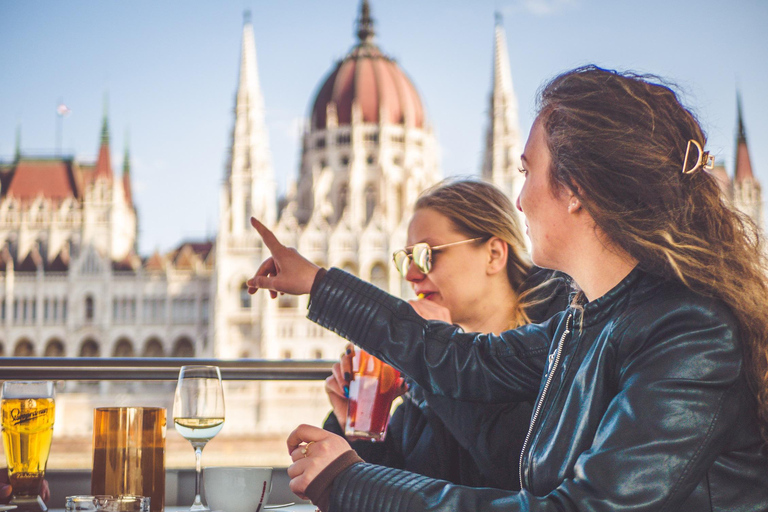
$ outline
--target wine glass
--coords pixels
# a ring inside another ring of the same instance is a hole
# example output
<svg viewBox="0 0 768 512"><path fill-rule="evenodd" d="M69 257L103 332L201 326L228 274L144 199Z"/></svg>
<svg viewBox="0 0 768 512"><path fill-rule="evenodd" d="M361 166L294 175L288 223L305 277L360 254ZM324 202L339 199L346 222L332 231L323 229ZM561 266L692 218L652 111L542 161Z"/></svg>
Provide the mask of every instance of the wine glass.
<svg viewBox="0 0 768 512"><path fill-rule="evenodd" d="M196 467L195 498L189 512L208 511L207 507L202 504L200 496L201 470L201 455L206 443L210 440L222 429L225 417L224 401L220 370L215 366L181 366L174 401L173 413L176 430L191 443L195 451Z"/></svg>

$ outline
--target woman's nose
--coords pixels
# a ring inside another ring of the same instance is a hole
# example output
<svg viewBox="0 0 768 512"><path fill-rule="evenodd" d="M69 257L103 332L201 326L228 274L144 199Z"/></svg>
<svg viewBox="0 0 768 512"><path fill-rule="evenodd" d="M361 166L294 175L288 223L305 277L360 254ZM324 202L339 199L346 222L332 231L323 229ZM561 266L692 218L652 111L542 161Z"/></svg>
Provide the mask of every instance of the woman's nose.
<svg viewBox="0 0 768 512"><path fill-rule="evenodd" d="M411 260L411 263L406 274L405 279L410 282L419 282L425 278L425 274L421 272L415 264Z"/></svg>
<svg viewBox="0 0 768 512"><path fill-rule="evenodd" d="M518 194L515 204L516 204L516 208L521 212L523 211L520 202L520 195L522 194Z"/></svg>

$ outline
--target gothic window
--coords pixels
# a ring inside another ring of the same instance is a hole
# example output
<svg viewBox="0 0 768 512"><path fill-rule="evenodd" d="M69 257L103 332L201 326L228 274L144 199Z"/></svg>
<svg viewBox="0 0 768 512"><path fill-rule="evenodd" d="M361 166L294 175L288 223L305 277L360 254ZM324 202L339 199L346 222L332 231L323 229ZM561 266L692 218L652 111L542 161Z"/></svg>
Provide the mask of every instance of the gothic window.
<svg viewBox="0 0 768 512"><path fill-rule="evenodd" d="M374 164L374 157L372 154L368 154L366 160L367 164L370 165Z"/></svg>
<svg viewBox="0 0 768 512"><path fill-rule="evenodd" d="M278 307L284 309L293 308L297 307L298 303L297 297L289 294L285 294L278 297Z"/></svg>
<svg viewBox="0 0 768 512"><path fill-rule="evenodd" d="M341 163L343 166L347 166L349 163L349 157L345 155L341 159Z"/></svg>
<svg viewBox="0 0 768 512"><path fill-rule="evenodd" d="M245 226L250 226L250 218L255 215L252 211L252 205L251 200L250 198L246 198L245 203L244 213L245 215L244 219L245 223Z"/></svg>
<svg viewBox="0 0 768 512"><path fill-rule="evenodd" d="M65 353L64 346L60 340L54 339L48 342L45 348L44 353L44 357L64 357Z"/></svg>
<svg viewBox="0 0 768 512"><path fill-rule="evenodd" d="M120 339L116 345L113 353L113 357L134 357L135 353L133 345L129 340L125 339Z"/></svg>
<svg viewBox="0 0 768 512"><path fill-rule="evenodd" d="M251 296L248 292L248 285L243 281L240 288L240 308L247 309L251 307Z"/></svg>
<svg viewBox="0 0 768 512"><path fill-rule="evenodd" d="M313 354L314 359L319 360L321 360L323 357L323 353L321 349L314 349Z"/></svg>
<svg viewBox="0 0 768 512"><path fill-rule="evenodd" d="M142 355L144 357L149 357L156 358L163 357L164 353L163 348L161 342L157 338L153 338L148 341L145 345Z"/></svg>
<svg viewBox="0 0 768 512"><path fill-rule="evenodd" d="M68 303L66 298L64 298L63 300L62 298L61 311L61 320L62 322L66 322L67 318L68 308Z"/></svg>
<svg viewBox="0 0 768 512"><path fill-rule="evenodd" d="M316 148L320 149L325 147L326 145L326 139L322 136L316 140Z"/></svg>
<svg viewBox="0 0 768 512"><path fill-rule="evenodd" d="M346 272L351 274L353 275L357 275L357 270L356 266L352 263L350 262L346 262L339 267Z"/></svg>
<svg viewBox="0 0 768 512"><path fill-rule="evenodd" d="M1 341L0 344L0 357L4 357L5 355L5 350L4 345Z"/></svg>
<svg viewBox="0 0 768 512"><path fill-rule="evenodd" d="M366 189L365 193L366 209L366 225L370 220L376 206L376 193L375 189L373 185L369 185Z"/></svg>
<svg viewBox="0 0 768 512"><path fill-rule="evenodd" d="M79 357L100 357L100 352L98 344L93 339L86 339L81 345L79 353Z"/></svg>
<svg viewBox="0 0 768 512"><path fill-rule="evenodd" d="M34 349L32 343L28 339L24 339L17 342L13 354L14 357L30 357L34 356Z"/></svg>
<svg viewBox="0 0 768 512"><path fill-rule="evenodd" d="M6 301L7 300L3 299L0 302L0 320L5 321L6 319Z"/></svg>
<svg viewBox="0 0 768 512"><path fill-rule="evenodd" d="M381 289L386 290L388 289L388 284L387 271L385 265L381 263L377 263L372 267L370 277L370 282L375 286Z"/></svg>
<svg viewBox="0 0 768 512"><path fill-rule="evenodd" d="M85 299L85 322L92 322L94 318L94 310L95 308L93 296L89 295Z"/></svg>
<svg viewBox="0 0 768 512"><path fill-rule="evenodd" d="M366 133L364 136L364 141L368 143L378 143L379 139L379 134L377 133Z"/></svg>
<svg viewBox="0 0 768 512"><path fill-rule="evenodd" d="M290 349L286 349L282 351L282 359L292 359L292 353Z"/></svg>
<svg viewBox="0 0 768 512"><path fill-rule="evenodd" d="M337 137L337 144L340 145L348 145L350 142L350 134L348 133L344 133L342 134L338 134Z"/></svg>
<svg viewBox="0 0 768 512"><path fill-rule="evenodd" d="M175 342L172 354L173 357L179 357L190 358L195 356L194 351L194 346L192 342L189 338L184 337L179 339Z"/></svg>
<svg viewBox="0 0 768 512"><path fill-rule="evenodd" d="M339 207L338 208L338 214L340 218L347 206L348 198L348 188L347 184L340 185L339 192L338 203Z"/></svg>
<svg viewBox="0 0 768 512"><path fill-rule="evenodd" d="M201 319L203 323L207 323L209 319L209 298L205 297L201 299L201 305L200 303L201 311Z"/></svg>
<svg viewBox="0 0 768 512"><path fill-rule="evenodd" d="M50 302L48 298L44 298L43 301L43 322L47 324L50 320Z"/></svg>

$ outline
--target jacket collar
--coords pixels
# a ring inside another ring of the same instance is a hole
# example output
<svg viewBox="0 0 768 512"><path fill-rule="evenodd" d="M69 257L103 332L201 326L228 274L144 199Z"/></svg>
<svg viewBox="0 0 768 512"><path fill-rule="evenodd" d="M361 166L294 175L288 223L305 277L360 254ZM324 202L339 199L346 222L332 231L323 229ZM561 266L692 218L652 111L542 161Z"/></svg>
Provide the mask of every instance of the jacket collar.
<svg viewBox="0 0 768 512"><path fill-rule="evenodd" d="M585 327L603 321L613 313L616 307L626 302L630 296L630 292L646 274L638 265L624 278L615 286L602 296L579 307L573 308L574 320L574 325L581 325Z"/></svg>

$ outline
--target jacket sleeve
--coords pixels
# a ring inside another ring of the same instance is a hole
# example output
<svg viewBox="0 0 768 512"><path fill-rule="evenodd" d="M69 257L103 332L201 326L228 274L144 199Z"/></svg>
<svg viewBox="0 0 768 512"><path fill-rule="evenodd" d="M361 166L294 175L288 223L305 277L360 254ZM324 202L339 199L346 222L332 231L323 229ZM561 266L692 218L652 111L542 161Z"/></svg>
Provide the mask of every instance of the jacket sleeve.
<svg viewBox="0 0 768 512"><path fill-rule="evenodd" d="M429 392L460 399L490 402L500 402L533 400L537 393L549 345L561 314L546 324L525 326L515 331L508 331L499 336L464 333L457 327L446 323L422 319L407 302L400 300L357 278L338 269L329 270L318 286L311 299L308 317L322 326L330 329L399 369Z"/></svg>
<svg viewBox="0 0 768 512"><path fill-rule="evenodd" d="M752 419L742 369L741 351L734 326L728 323L729 313L722 308L708 311L700 308L680 315L659 310L650 330L641 318L616 326L617 337L612 343L614 352L603 356L614 358L613 373L598 377L611 380L615 390L602 411L596 411L599 422L591 445L581 452L574 466L557 487L544 495L536 496L526 490L517 493L488 489L471 489L407 473L361 464L349 468L334 481L330 508L333 512L372 511L404 511L565 512L589 511L668 512L692 509L684 504L719 455L727 452L740 442ZM747 510L735 501L729 510Z"/></svg>

